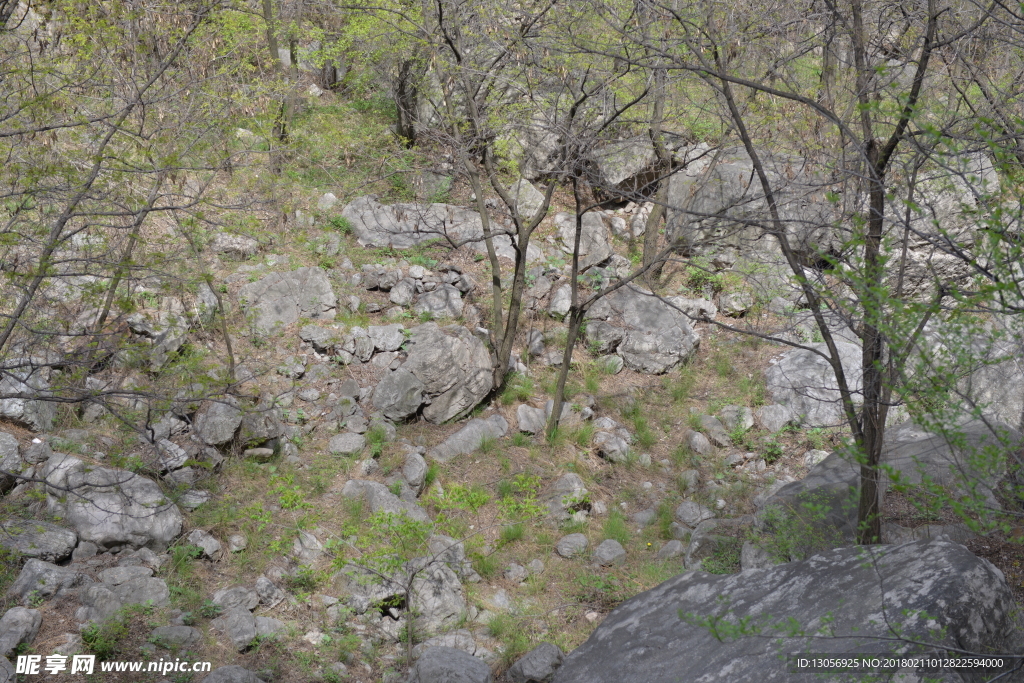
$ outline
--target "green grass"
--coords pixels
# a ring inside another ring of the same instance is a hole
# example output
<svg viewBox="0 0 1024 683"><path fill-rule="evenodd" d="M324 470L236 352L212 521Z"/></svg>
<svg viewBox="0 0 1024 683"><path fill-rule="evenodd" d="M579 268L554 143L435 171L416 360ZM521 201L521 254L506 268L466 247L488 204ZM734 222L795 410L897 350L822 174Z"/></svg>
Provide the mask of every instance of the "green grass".
<svg viewBox="0 0 1024 683"><path fill-rule="evenodd" d="M627 522L622 512L617 509L612 509L607 518L603 526L602 532L604 539L613 539L623 545L628 543L630 536Z"/></svg>
<svg viewBox="0 0 1024 683"><path fill-rule="evenodd" d="M528 400L533 396L534 390L534 383L532 378L518 373L513 373L509 378L501 394L500 399L501 404L507 406L511 405L516 402L524 402Z"/></svg>
<svg viewBox="0 0 1024 683"><path fill-rule="evenodd" d="M499 539L502 546L511 544L518 541L522 540L525 534L525 526L521 522L501 527Z"/></svg>
<svg viewBox="0 0 1024 683"><path fill-rule="evenodd" d="M531 649L533 628L526 620L508 613L495 615L488 623L488 629L493 637L502 643L500 654L500 665L505 669Z"/></svg>
<svg viewBox="0 0 1024 683"><path fill-rule="evenodd" d="M713 574L728 574L740 572L740 556L742 544L741 539L732 539L728 541L720 541L711 554L702 561L701 566L703 570Z"/></svg>

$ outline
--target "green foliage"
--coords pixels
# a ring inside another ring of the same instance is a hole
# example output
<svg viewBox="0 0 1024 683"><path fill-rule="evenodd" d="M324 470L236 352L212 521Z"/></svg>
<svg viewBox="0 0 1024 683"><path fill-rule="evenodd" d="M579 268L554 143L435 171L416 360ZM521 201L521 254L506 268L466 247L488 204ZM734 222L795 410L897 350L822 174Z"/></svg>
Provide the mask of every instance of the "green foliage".
<svg viewBox="0 0 1024 683"><path fill-rule="evenodd" d="M532 643L531 634L535 630L530 627L529 623L520 617L507 613L503 613L494 616L488 623L488 629L493 637L502 643L500 655L501 666L505 669L531 649Z"/></svg>
<svg viewBox="0 0 1024 683"><path fill-rule="evenodd" d="M771 464L783 457L784 451L782 444L775 440L771 440L764 443L761 448L762 457L763 457L766 463Z"/></svg>
<svg viewBox="0 0 1024 683"><path fill-rule="evenodd" d="M351 222L347 218L340 216L333 216L328 221L329 225L338 232L344 235L351 234L352 230Z"/></svg>
<svg viewBox="0 0 1024 683"><path fill-rule="evenodd" d="M295 572L287 576L283 579L286 588L293 593L300 594L309 594L315 592L326 578L323 573L307 566L303 566L298 568Z"/></svg>
<svg viewBox="0 0 1024 683"><path fill-rule="evenodd" d="M490 501L490 496L485 489L478 485L469 486L458 483L452 483L447 486L443 492L436 491L429 497L429 501L440 510L454 510L469 511L475 513Z"/></svg>
<svg viewBox="0 0 1024 683"><path fill-rule="evenodd" d="M502 526L499 537L499 541L502 546L516 542L522 539L525 533L525 526L521 522Z"/></svg>
<svg viewBox="0 0 1024 683"><path fill-rule="evenodd" d="M809 495L801 500L796 510L787 510L777 507L768 507L763 512L763 530L754 534L751 539L776 562L786 562L800 560L820 551L842 546L845 542L841 532L827 521L832 504L822 495ZM857 506L852 494L845 504L852 510Z"/></svg>
<svg viewBox="0 0 1024 683"><path fill-rule="evenodd" d="M511 405L516 402L524 402L530 399L534 392L534 383L532 378L517 372L512 374L508 379L500 397L501 404L506 406Z"/></svg>
<svg viewBox="0 0 1024 683"><path fill-rule="evenodd" d="M575 581L576 585L575 596L579 602L596 606L601 609L611 610L621 602L629 597L628 592L619 577L596 573L588 573L577 577Z"/></svg>
<svg viewBox="0 0 1024 683"><path fill-rule="evenodd" d="M428 467L424 478L423 489L424 491L430 490L433 483L437 480L440 470L439 466L435 463L431 463Z"/></svg>
<svg viewBox="0 0 1024 683"><path fill-rule="evenodd" d="M129 632L129 615L122 609L103 622L88 624L81 632L83 643L87 650L96 656L100 661L112 659L123 652Z"/></svg>
<svg viewBox="0 0 1024 683"><path fill-rule="evenodd" d="M602 532L605 539L614 539L624 546L628 543L630 536L628 525L624 515L620 510L613 508L610 512L603 526Z"/></svg>
<svg viewBox="0 0 1024 683"><path fill-rule="evenodd" d="M512 435L510 442L513 447L525 448L529 446L531 442L530 436L522 432L517 432Z"/></svg>
<svg viewBox="0 0 1024 683"><path fill-rule="evenodd" d="M725 280L722 274L716 271L708 259L699 257L691 259L685 270L684 285L697 294L707 289L716 294L722 291L725 285Z"/></svg>
<svg viewBox="0 0 1024 683"><path fill-rule="evenodd" d="M702 560L701 569L713 574L725 574L736 573L740 571L740 556L742 544L742 539L731 539L727 540L719 540L711 554Z"/></svg>
<svg viewBox="0 0 1024 683"><path fill-rule="evenodd" d="M372 458L379 458L382 454L387 441L387 432L385 426L377 424L371 427L366 433L366 440L370 450L370 454Z"/></svg>
<svg viewBox="0 0 1024 683"><path fill-rule="evenodd" d="M522 522L531 520L544 514L545 510L538 500L542 480L539 476L520 473L507 482L507 487L502 487L505 492L499 499L498 504L499 515L505 520L513 522Z"/></svg>

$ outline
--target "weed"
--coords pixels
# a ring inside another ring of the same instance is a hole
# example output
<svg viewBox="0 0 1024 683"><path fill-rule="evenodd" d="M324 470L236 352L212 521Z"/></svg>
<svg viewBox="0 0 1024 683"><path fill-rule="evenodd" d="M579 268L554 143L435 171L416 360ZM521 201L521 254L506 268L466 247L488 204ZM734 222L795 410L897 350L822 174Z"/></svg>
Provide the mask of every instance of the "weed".
<svg viewBox="0 0 1024 683"><path fill-rule="evenodd" d="M594 435L595 427L592 422L586 422L576 430L573 435L573 441L581 448L588 448Z"/></svg>
<svg viewBox="0 0 1024 683"><path fill-rule="evenodd" d="M717 353L714 358L713 361L716 373L720 378L727 378L734 374L734 368L728 356L722 353Z"/></svg>
<svg viewBox="0 0 1024 683"><path fill-rule="evenodd" d="M440 510L467 510L475 513L490 501L490 495L480 485L467 486L463 484L454 483L449 485L443 493L436 493L430 497L430 501Z"/></svg>
<svg viewBox="0 0 1024 683"><path fill-rule="evenodd" d="M388 438L386 428L382 425L378 424L370 428L366 434L366 441L370 448L370 454L372 458L379 458L382 454Z"/></svg>
<svg viewBox="0 0 1024 683"><path fill-rule="evenodd" d="M585 574L576 578L576 598L581 603L594 605L600 608L610 610L627 597L622 583L617 577L600 574Z"/></svg>
<svg viewBox="0 0 1024 683"><path fill-rule="evenodd" d="M530 446L530 437L526 434L522 432L517 432L511 436L511 445L514 447L524 448Z"/></svg>
<svg viewBox="0 0 1024 683"><path fill-rule="evenodd" d="M498 440L494 437L485 435L481 440L478 449L482 454L487 455L494 453L498 446Z"/></svg>
<svg viewBox="0 0 1024 683"><path fill-rule="evenodd" d="M674 512L672 504L668 500L664 500L657 506L656 513L655 524L658 531L658 535L665 540L669 540L673 539L671 527L674 521Z"/></svg>
<svg viewBox="0 0 1024 683"><path fill-rule="evenodd" d="M501 545L508 545L522 539L525 533L525 526L521 523L516 523L514 524L502 526L499 538Z"/></svg>
<svg viewBox="0 0 1024 683"><path fill-rule="evenodd" d="M763 444L761 451L764 459L767 464L771 464L777 461L783 456L784 452L783 445L773 439Z"/></svg>
<svg viewBox="0 0 1024 683"><path fill-rule="evenodd" d="M432 484L437 480L440 470L439 466L435 463L431 463L428 467L424 478L423 489L425 490L429 490Z"/></svg>
<svg viewBox="0 0 1024 683"><path fill-rule="evenodd" d="M641 448L649 448L657 442L657 438L651 429L648 423L647 418L638 413L633 416L634 431L637 442Z"/></svg>
<svg viewBox="0 0 1024 683"><path fill-rule="evenodd" d="M121 653L123 645L123 640L127 638L129 621L128 617L123 609L102 622L98 623L91 623L81 630L83 645L100 660L107 660Z"/></svg>
<svg viewBox="0 0 1024 683"><path fill-rule="evenodd" d="M621 511L613 508L603 526L603 535L605 539L613 539L624 545L629 541L629 532L627 523L625 518Z"/></svg>
<svg viewBox="0 0 1024 683"><path fill-rule="evenodd" d="M216 618L222 611L222 607L211 600L205 600L201 605L197 611L202 618L211 619Z"/></svg>
<svg viewBox="0 0 1024 683"><path fill-rule="evenodd" d="M731 539L727 540L719 540L712 553L701 562L701 569L712 574L728 574L740 572L740 556L742 543L741 539Z"/></svg>
<svg viewBox="0 0 1024 683"><path fill-rule="evenodd" d="M531 645L531 639L530 634L532 630L527 623L510 614L497 614L488 623L488 628L492 636L502 643L501 656L501 665L505 669L529 650Z"/></svg>
<svg viewBox="0 0 1024 683"><path fill-rule="evenodd" d="M311 593L315 591L323 580L322 574L310 567L304 566L299 568L292 574L284 577L283 581L287 589L292 592L297 594L304 593Z"/></svg>
<svg viewBox="0 0 1024 683"><path fill-rule="evenodd" d="M494 554L480 553L469 553L472 564L477 573L487 580L497 575L500 569L500 564L499 560Z"/></svg>
<svg viewBox="0 0 1024 683"><path fill-rule="evenodd" d="M516 402L524 402L530 399L534 392L534 386L533 379L519 373L513 373L507 381L504 389L501 394L500 401L505 406L511 405Z"/></svg>
<svg viewBox="0 0 1024 683"><path fill-rule="evenodd" d="M351 234L352 230L351 222L347 218L340 216L334 216L328 220L328 224L341 234L346 235Z"/></svg>

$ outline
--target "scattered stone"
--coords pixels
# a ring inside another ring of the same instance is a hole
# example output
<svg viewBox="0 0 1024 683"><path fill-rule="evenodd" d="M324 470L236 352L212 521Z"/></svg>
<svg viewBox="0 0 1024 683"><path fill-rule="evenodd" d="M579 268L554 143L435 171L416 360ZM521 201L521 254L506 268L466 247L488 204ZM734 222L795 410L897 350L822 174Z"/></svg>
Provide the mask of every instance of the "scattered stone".
<svg viewBox="0 0 1024 683"><path fill-rule="evenodd" d="M19 646L23 644L30 646L37 634L42 623L42 616L39 610L18 606L10 609L0 619L0 657L7 657Z"/></svg>
<svg viewBox="0 0 1024 683"><path fill-rule="evenodd" d="M222 547L220 542L210 534L202 530L196 529L189 534L188 539L192 544L202 548L204 556L214 561L219 560L222 554Z"/></svg>
<svg viewBox="0 0 1024 683"><path fill-rule="evenodd" d="M544 563L539 559L534 559L528 563L527 567L532 574L536 575L542 573L544 570Z"/></svg>
<svg viewBox="0 0 1024 683"><path fill-rule="evenodd" d="M194 628L182 625L156 627L150 634L150 641L162 647L173 650L186 650L193 649L202 642L202 633Z"/></svg>
<svg viewBox="0 0 1024 683"><path fill-rule="evenodd" d="M690 431L687 437L687 447L693 452L700 455L710 455L713 451L713 446L706 436L700 432L696 431Z"/></svg>
<svg viewBox="0 0 1024 683"><path fill-rule="evenodd" d="M416 452L407 453L403 469L403 475L407 483L414 489L419 490L423 485L429 468L425 460L422 455Z"/></svg>
<svg viewBox="0 0 1024 683"><path fill-rule="evenodd" d="M270 579L265 576L261 576L256 580L255 589L259 599L259 603L271 609L276 606L287 597L284 591L277 587Z"/></svg>
<svg viewBox="0 0 1024 683"><path fill-rule="evenodd" d="M65 592L89 582L89 578L72 567L62 567L34 558L27 560L17 578L7 591L7 595L21 605L33 604L39 601L62 596Z"/></svg>
<svg viewBox="0 0 1024 683"><path fill-rule="evenodd" d="M366 439L363 435L350 432L334 435L330 440L328 446L329 450L333 455L348 456L356 455L362 452L366 446Z"/></svg>
<svg viewBox="0 0 1024 683"><path fill-rule="evenodd" d="M690 527L694 527L703 521L715 518L715 515L713 511L697 503L690 501L684 501L675 509L675 516L678 521Z"/></svg>
<svg viewBox="0 0 1024 683"><path fill-rule="evenodd" d="M593 438L593 444L597 449L598 455L614 463L620 463L624 462L628 459L629 451L629 446L627 441L620 436L614 433L605 431L598 431Z"/></svg>
<svg viewBox="0 0 1024 683"><path fill-rule="evenodd" d="M832 366L821 355L805 349L793 349L785 354L766 371L766 385L773 402L789 407L803 424L812 427L830 427L841 423L845 420L838 386ZM861 369L862 355L860 347L851 343L837 340L835 343L855 402L860 402L862 373ZM810 343L809 347L827 355L827 347L822 343Z"/></svg>
<svg viewBox="0 0 1024 683"><path fill-rule="evenodd" d="M261 463L269 462L274 457L275 453L273 448L258 447L260 448L251 448L243 450L243 457Z"/></svg>
<svg viewBox="0 0 1024 683"><path fill-rule="evenodd" d="M559 319L564 318L568 313L571 307L571 286L566 283L554 291L550 298L547 312L551 315Z"/></svg>
<svg viewBox="0 0 1024 683"><path fill-rule="evenodd" d="M626 556L626 552L619 542L613 539L606 539L595 548L592 559L596 565L603 566L610 566L622 564L625 560Z"/></svg>
<svg viewBox="0 0 1024 683"><path fill-rule="evenodd" d="M660 560L670 559L684 555L685 547L681 541L676 538L665 543L659 550L656 556Z"/></svg>
<svg viewBox="0 0 1024 683"><path fill-rule="evenodd" d="M415 315L429 314L437 319L459 318L462 314L464 305L461 293L458 289L448 284L443 284L432 291L423 293L417 297L416 302L412 305L412 310Z"/></svg>
<svg viewBox="0 0 1024 683"><path fill-rule="evenodd" d="M543 434L546 428L546 411L542 408L535 408L526 404L520 404L517 408L518 431L530 434Z"/></svg>
<svg viewBox="0 0 1024 683"><path fill-rule="evenodd" d="M213 603L219 606L226 611L234 609L243 609L251 612L259 603L259 597L255 590L242 586L236 586L229 588L221 589L215 592L212 599Z"/></svg>
<svg viewBox="0 0 1024 683"><path fill-rule="evenodd" d="M557 542L555 547L557 554L564 558L572 558L584 552L590 544L586 536L580 533L575 533L564 536Z"/></svg>
<svg viewBox="0 0 1024 683"><path fill-rule="evenodd" d="M247 258L256 254L259 249L259 244L257 240L251 237L243 235L236 235L221 232L215 235L208 245L209 249L214 253L221 254L237 258Z"/></svg>
<svg viewBox="0 0 1024 683"><path fill-rule="evenodd" d="M234 607L229 609L224 613L210 622L210 627L228 637L237 651L242 652L248 648L257 634L255 618L247 609L240 607Z"/></svg>
<svg viewBox="0 0 1024 683"><path fill-rule="evenodd" d="M752 411L748 408L744 406L729 405L721 409L718 414L718 418L728 432L732 432L738 429L745 431L750 429L754 424L754 416Z"/></svg>
<svg viewBox="0 0 1024 683"><path fill-rule="evenodd" d="M97 578L103 583L111 587L114 587L136 579L152 577L154 572L151 568L139 565L121 566L109 568L98 573Z"/></svg>
<svg viewBox="0 0 1024 683"><path fill-rule="evenodd" d="M483 661L459 649L448 647L432 647L423 651L413 667L407 683L494 683L490 667Z"/></svg>
<svg viewBox="0 0 1024 683"><path fill-rule="evenodd" d="M788 407L783 405L771 404L755 409L755 413L757 420L764 429L772 433L777 433L787 426L796 422L796 414Z"/></svg>
<svg viewBox="0 0 1024 683"><path fill-rule="evenodd" d="M443 442L427 451L427 456L440 462L447 462L457 456L470 453L478 449L485 440L495 440L504 436L508 429L508 423L499 413L484 419L474 418L467 423L465 427L450 436Z"/></svg>
<svg viewBox="0 0 1024 683"><path fill-rule="evenodd" d="M519 583L523 581L528 577L529 573L525 567L516 563L513 563L508 566L504 572L504 578L515 583Z"/></svg>
<svg viewBox="0 0 1024 683"><path fill-rule="evenodd" d="M814 449L807 451L804 455L804 464L808 467L812 467L823 461L830 454L826 451Z"/></svg>
<svg viewBox="0 0 1024 683"><path fill-rule="evenodd" d="M49 522L14 519L0 520L0 545L25 557L32 557L49 562L62 562L72 555L78 540L77 533Z"/></svg>
<svg viewBox="0 0 1024 683"><path fill-rule="evenodd" d="M509 670L507 675L513 683L547 683L553 680L555 673L564 660L564 653L555 645L545 641L515 662Z"/></svg>
<svg viewBox="0 0 1024 683"><path fill-rule="evenodd" d="M209 446L221 446L232 440L241 424L243 416L236 398L228 396L221 400L205 402L196 415L193 425L193 432Z"/></svg>

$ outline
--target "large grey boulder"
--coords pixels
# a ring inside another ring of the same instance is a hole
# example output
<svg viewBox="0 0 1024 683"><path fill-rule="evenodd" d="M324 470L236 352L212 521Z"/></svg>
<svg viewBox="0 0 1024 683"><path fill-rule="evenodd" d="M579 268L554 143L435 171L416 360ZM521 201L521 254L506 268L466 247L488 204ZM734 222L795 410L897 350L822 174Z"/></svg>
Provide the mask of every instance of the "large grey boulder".
<svg viewBox="0 0 1024 683"><path fill-rule="evenodd" d="M668 209L666 215L666 234L670 240L681 240L684 246L692 247L705 240L714 239L716 245L731 246L747 252L762 252L777 247L766 239L760 226L771 220L768 205L748 155L742 148L733 148L716 154L707 150L694 150L693 158L683 171L672 175L668 182ZM829 187L810 170L805 159L761 154L762 164L772 184L776 206L792 247L797 253L810 255L829 248L836 238L832 227L834 206L824 197Z"/></svg>
<svg viewBox="0 0 1024 683"><path fill-rule="evenodd" d="M604 345L604 353L616 352L621 356L626 366L641 372L656 374L664 373L690 358L699 344L699 338L692 329L686 316L648 291L630 283L600 299L588 310L587 319L591 321L602 320L622 331L621 341L614 345L608 330L602 326L600 342ZM590 339L591 322L588 326L588 344Z"/></svg>
<svg viewBox="0 0 1024 683"><path fill-rule="evenodd" d="M645 135L614 142L594 150L591 154L597 174L597 189L605 195L623 200L636 200L641 190L657 179L656 165L657 161L656 153L649 137Z"/></svg>
<svg viewBox="0 0 1024 683"><path fill-rule="evenodd" d="M229 665L220 667L214 670L201 681L201 683L265 683L263 679L259 678L256 674L238 665Z"/></svg>
<svg viewBox="0 0 1024 683"><path fill-rule="evenodd" d="M520 404L517 408L517 413L518 431L530 434L540 434L544 432L546 427L547 419L546 411L542 408L537 408L524 404Z"/></svg>
<svg viewBox="0 0 1024 683"><path fill-rule="evenodd" d="M827 427L842 424L845 420L838 383L831 365L826 359L817 353L803 349L794 349L782 355L766 372L766 383L768 391L774 402L788 407L795 413L804 425L811 427ZM860 347L847 342L835 341L847 383L853 395L854 402L858 404L861 400L862 368L862 353ZM806 345L827 355L828 351L824 343L814 343Z"/></svg>
<svg viewBox="0 0 1024 683"><path fill-rule="evenodd" d="M163 579L152 577L140 577L120 584L111 588L113 592L123 605L152 605L161 607L169 604L170 592L166 583Z"/></svg>
<svg viewBox="0 0 1024 683"><path fill-rule="evenodd" d="M347 432L333 436L330 440L328 445L330 453L334 455L348 456L355 455L363 451L366 445L366 438L360 434Z"/></svg>
<svg viewBox="0 0 1024 683"><path fill-rule="evenodd" d="M507 676L515 683L547 683L552 680L553 676L564 660L564 653L555 645L545 641L515 662L509 670Z"/></svg>
<svg viewBox="0 0 1024 683"><path fill-rule="evenodd" d="M613 253L610 243L610 234L602 213L598 211L592 211L583 214L581 221L581 228L579 254L579 268L581 273L605 261L611 257ZM555 226L558 231L558 237L564 252L571 255L574 248L576 227L574 214L561 212L555 215Z"/></svg>
<svg viewBox="0 0 1024 683"><path fill-rule="evenodd" d="M419 295L412 307L412 312L417 315L428 314L436 319L454 319L462 315L464 306L461 293L453 286L449 284L442 284L433 290Z"/></svg>
<svg viewBox="0 0 1024 683"><path fill-rule="evenodd" d="M50 511L61 515L76 529L81 540L91 542L102 548L127 546L135 548L146 547L161 552L181 533L183 518L177 506L166 498L156 483L142 476L126 470L87 466L80 460L66 456L61 458L51 457L44 470L47 485L47 500Z"/></svg>
<svg viewBox="0 0 1024 683"><path fill-rule="evenodd" d="M235 607L226 611L220 616L210 622L211 628L227 637L235 648L240 652L246 650L257 635L255 617L246 609L239 607Z"/></svg>
<svg viewBox="0 0 1024 683"><path fill-rule="evenodd" d="M458 456L470 453L476 450L488 439L494 440L500 438L508 432L508 423L501 415L495 414L485 419L476 418L471 420L461 429L450 436L441 443L427 451L427 456L440 462L446 462Z"/></svg>
<svg viewBox="0 0 1024 683"><path fill-rule="evenodd" d="M407 683L492 683L494 679L489 666L481 660L459 649L448 647L433 647L425 650L411 670Z"/></svg>
<svg viewBox="0 0 1024 683"><path fill-rule="evenodd" d="M958 544L934 540L897 546L863 546L830 551L802 561L725 576L688 571L628 600L613 611L584 644L569 654L555 676L554 683L664 683L680 681L798 681L819 681L821 674L790 672L786 653L891 653L916 641L929 643L928 650L949 646L979 653L1019 651L1021 633L1014 622L1014 599L1001 573L986 560L980 559ZM744 622L746 630L761 629L758 635L719 639L700 619L710 617L723 620L726 625ZM792 635L792 624L806 630L807 636ZM831 637L818 636L824 622Z"/></svg>
<svg viewBox="0 0 1024 683"><path fill-rule="evenodd" d="M493 387L492 365L489 353L482 341L460 326L440 327L435 323L427 323L411 329L407 345L407 357L402 366L384 376L375 388L372 400L374 407L390 420L404 420L414 416L423 406L423 416L427 421L438 424L455 419L467 413L486 397Z"/></svg>
<svg viewBox="0 0 1024 683"><path fill-rule="evenodd" d="M42 614L37 610L19 606L9 609L0 620L0 657L8 657L13 650L22 644L31 645L40 628L42 621Z"/></svg>
<svg viewBox="0 0 1024 683"><path fill-rule="evenodd" d="M880 462L896 471L904 484L919 484L925 479L958 493L972 492L995 504L993 491L1004 475L1008 455L1019 451L1024 442L1024 435L1001 423L982 420L974 420L952 428L952 438L929 432L910 422L887 429ZM837 450L812 467L804 479L784 485L759 506L762 510L773 507L797 514L809 528L815 529L824 542L852 541L856 537L857 503L860 481L860 468L851 455ZM879 483L882 498L891 484L888 474L884 473Z"/></svg>
<svg viewBox="0 0 1024 683"><path fill-rule="evenodd" d="M0 400L0 417L8 419L16 424L38 432L51 431L56 413L56 404L45 400L49 392L50 382L50 366L38 360L30 358L13 358L5 360L3 373L0 377L0 396L9 396Z"/></svg>
<svg viewBox="0 0 1024 683"><path fill-rule="evenodd" d="M89 582L88 576L71 567L62 567L34 558L26 562L14 583L8 588L7 595L16 602L22 605L28 605L39 601L62 596L67 592Z"/></svg>
<svg viewBox="0 0 1024 683"><path fill-rule="evenodd" d="M259 603L259 597L256 591L244 586L234 586L234 587L222 589L215 592L212 598L212 602L226 611L232 609L239 608L251 611L255 609Z"/></svg>
<svg viewBox="0 0 1024 683"><path fill-rule="evenodd" d="M532 218L541 207L544 201L544 195L539 191L526 179L521 179L509 187L509 193L518 212L522 218L527 219Z"/></svg>
<svg viewBox="0 0 1024 683"><path fill-rule="evenodd" d="M243 415L235 398L229 396L219 400L205 402L198 411L193 422L193 431L206 444L212 446L222 446L233 439L243 419Z"/></svg>
<svg viewBox="0 0 1024 683"><path fill-rule="evenodd" d="M72 531L48 522L17 519L0 520L0 545L24 556L36 558L49 562L60 562L70 557L78 541L78 536Z"/></svg>
<svg viewBox="0 0 1024 683"><path fill-rule="evenodd" d="M267 334L282 326L287 326L303 318L331 320L335 315L337 300L325 271L316 267L304 267L288 273L272 273L255 282L244 285L240 291L240 299L255 331L261 334Z"/></svg>

